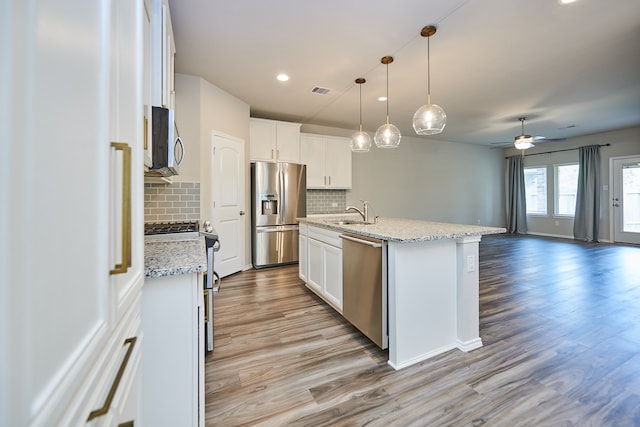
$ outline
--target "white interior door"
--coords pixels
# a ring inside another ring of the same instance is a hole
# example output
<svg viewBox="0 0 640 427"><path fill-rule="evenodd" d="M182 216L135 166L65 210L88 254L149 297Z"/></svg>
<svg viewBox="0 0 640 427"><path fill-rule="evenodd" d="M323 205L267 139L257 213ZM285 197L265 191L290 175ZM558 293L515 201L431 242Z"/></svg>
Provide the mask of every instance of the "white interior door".
<svg viewBox="0 0 640 427"><path fill-rule="evenodd" d="M612 167L611 167L613 182L611 195L612 199L613 237L614 242L640 244L640 157L627 157L625 158L612 159Z"/></svg>
<svg viewBox="0 0 640 427"><path fill-rule="evenodd" d="M219 236L220 244L220 250L214 254L214 269L221 278L240 271L243 267L245 234L246 226L245 222L246 218L244 205L245 201L244 144L242 140L213 132L211 157L212 165L212 210L213 214L212 223Z"/></svg>

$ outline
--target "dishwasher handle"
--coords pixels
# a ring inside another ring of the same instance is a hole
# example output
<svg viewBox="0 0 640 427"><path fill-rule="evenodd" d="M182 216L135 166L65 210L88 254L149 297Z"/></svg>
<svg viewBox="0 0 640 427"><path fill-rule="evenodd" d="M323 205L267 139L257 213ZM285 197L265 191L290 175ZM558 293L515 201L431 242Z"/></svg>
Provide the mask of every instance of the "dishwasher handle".
<svg viewBox="0 0 640 427"><path fill-rule="evenodd" d="M341 234L339 237L345 240L347 240L358 243L363 244L370 246L374 248L381 248L382 244L378 242L371 242L373 241L364 240L353 237L349 235Z"/></svg>

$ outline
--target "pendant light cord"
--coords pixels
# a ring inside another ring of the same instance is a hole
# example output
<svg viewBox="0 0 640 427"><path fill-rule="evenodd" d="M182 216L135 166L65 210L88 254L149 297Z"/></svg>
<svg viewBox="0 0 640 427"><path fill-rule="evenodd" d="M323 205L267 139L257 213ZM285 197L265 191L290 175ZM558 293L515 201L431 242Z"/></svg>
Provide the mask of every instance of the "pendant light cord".
<svg viewBox="0 0 640 427"><path fill-rule="evenodd" d="M359 93L360 91L359 98L359 129L361 133L362 131L362 84L359 84Z"/></svg>
<svg viewBox="0 0 640 427"><path fill-rule="evenodd" d="M427 43L428 47L427 52L427 105L431 105L430 98L430 37L427 37Z"/></svg>
<svg viewBox="0 0 640 427"><path fill-rule="evenodd" d="M389 77L388 66L389 64L387 62L386 67L386 98L387 96L386 105L386 110L387 126L389 123L389 102L388 97L389 89L388 91L389 85Z"/></svg>

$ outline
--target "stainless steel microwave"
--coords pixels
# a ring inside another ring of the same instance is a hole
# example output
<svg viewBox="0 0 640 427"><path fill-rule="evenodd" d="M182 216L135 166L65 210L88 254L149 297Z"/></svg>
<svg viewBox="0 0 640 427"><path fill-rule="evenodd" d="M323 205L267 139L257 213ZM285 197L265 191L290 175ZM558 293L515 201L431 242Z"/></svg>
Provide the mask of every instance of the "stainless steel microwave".
<svg viewBox="0 0 640 427"><path fill-rule="evenodd" d="M146 175L168 177L178 174L178 169L184 157L185 152L184 145L179 137L175 136L174 110L161 107L154 107L152 109L152 166Z"/></svg>

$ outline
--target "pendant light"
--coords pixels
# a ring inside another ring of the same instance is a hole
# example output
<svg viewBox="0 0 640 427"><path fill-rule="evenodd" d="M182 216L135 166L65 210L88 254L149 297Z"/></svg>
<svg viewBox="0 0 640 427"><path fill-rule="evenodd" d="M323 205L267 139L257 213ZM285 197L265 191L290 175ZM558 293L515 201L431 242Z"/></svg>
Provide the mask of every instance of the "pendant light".
<svg viewBox="0 0 640 427"><path fill-rule="evenodd" d="M415 113L413 119L413 128L418 135L431 135L441 133L446 125L446 115L443 109L436 104L431 104L430 91L430 62L429 41L430 37L436 33L436 27L431 25L424 27L421 31L421 36L427 38L427 103L419 108Z"/></svg>
<svg viewBox="0 0 640 427"><path fill-rule="evenodd" d="M387 97L386 102L386 123L378 128L375 134L374 139L375 143L378 148L397 148L400 143L401 135L399 129L394 125L389 123L389 107L388 92L389 80L388 65L393 62L393 57L389 56L381 57L381 62L386 65L386 71L387 75L386 84L386 93Z"/></svg>
<svg viewBox="0 0 640 427"><path fill-rule="evenodd" d="M355 83L359 85L360 96L359 101L359 131L355 132L352 136L350 145L352 152L368 152L372 144L372 140L369 134L363 131L362 122L362 85L366 82L365 78L360 77L355 80Z"/></svg>

